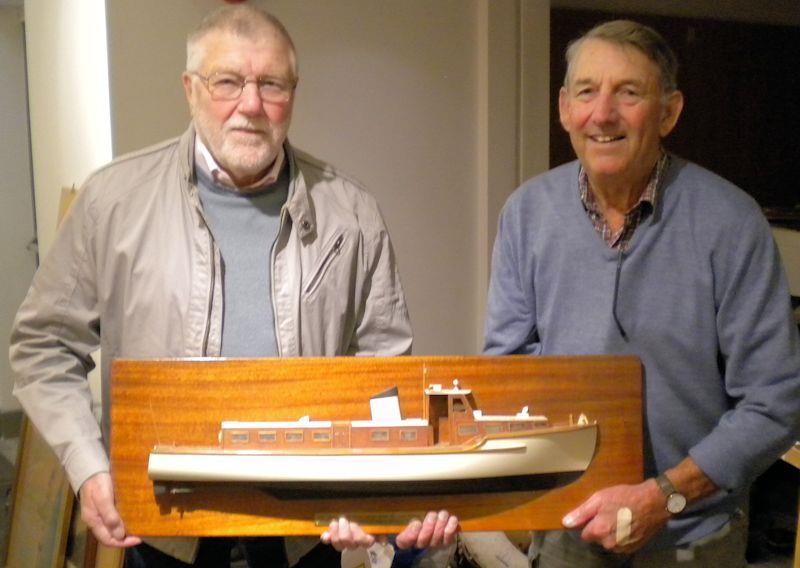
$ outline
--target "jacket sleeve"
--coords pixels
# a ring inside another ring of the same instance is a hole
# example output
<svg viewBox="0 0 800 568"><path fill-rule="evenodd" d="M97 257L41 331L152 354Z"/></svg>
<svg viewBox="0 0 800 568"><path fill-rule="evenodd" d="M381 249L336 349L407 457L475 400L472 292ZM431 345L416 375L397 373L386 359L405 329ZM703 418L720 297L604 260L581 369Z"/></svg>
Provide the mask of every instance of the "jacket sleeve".
<svg viewBox="0 0 800 568"><path fill-rule="evenodd" d="M736 227L736 236L719 245L713 259L720 359L724 370L724 387L733 404L731 409L723 415L715 428L689 451L697 464L719 487L730 490L747 485L800 436L800 351L797 329L790 306L790 295L784 272L768 224L760 213L755 212Z"/></svg>
<svg viewBox="0 0 800 568"><path fill-rule="evenodd" d="M93 225L86 191L82 191L64 222L54 244L35 275L28 293L17 313L11 335L9 358L15 379L13 392L35 426L53 449L64 466L73 489L77 492L83 482L94 473L109 470L108 459L102 443L100 429L92 411L87 374L95 366L90 354L99 347L100 335L92 241Z"/></svg>
<svg viewBox="0 0 800 568"><path fill-rule="evenodd" d="M376 229L363 237L364 267L361 305L357 308L358 316L347 355L393 356L410 354L412 346L412 331L393 247L387 229L375 204L374 210Z"/></svg>

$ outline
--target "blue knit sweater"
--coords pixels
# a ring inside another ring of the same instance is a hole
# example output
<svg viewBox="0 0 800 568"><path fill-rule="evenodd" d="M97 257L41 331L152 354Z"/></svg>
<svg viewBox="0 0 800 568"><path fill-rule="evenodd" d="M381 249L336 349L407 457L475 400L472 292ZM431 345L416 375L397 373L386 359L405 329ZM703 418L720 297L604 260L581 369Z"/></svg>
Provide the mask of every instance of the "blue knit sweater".
<svg viewBox="0 0 800 568"><path fill-rule="evenodd" d="M527 182L510 197L501 215L494 251L484 350L488 354L635 354L644 363L645 428L645 472L648 477L669 469L689 454L722 491L696 504L660 534L652 546L663 547L694 540L722 526L745 498L747 485L785 450L800 434L800 349L785 276L768 225L755 202L735 186L699 166L673 156L652 214L637 228L622 258L597 235L579 199L578 162L571 162ZM616 312L627 339L613 320L615 277L619 261L621 265Z"/></svg>

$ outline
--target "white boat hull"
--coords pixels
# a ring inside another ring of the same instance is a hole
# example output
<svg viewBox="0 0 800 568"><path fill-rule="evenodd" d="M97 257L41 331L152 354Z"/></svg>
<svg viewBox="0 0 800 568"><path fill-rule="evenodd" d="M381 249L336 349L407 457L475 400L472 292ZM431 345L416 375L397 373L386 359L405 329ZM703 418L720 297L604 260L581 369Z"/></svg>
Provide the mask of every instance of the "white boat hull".
<svg viewBox="0 0 800 568"><path fill-rule="evenodd" d="M513 490L535 476L582 472L588 467L595 452L598 425L591 424L507 438L491 438L465 451L454 451L445 447L440 451L425 449L416 452L412 449L392 453L384 452L349 450L338 453L299 453L213 450L191 451L186 449L158 447L150 455L148 471L150 479L161 483L202 482L255 483L284 488L334 488L338 485L358 492L373 487L380 493L402 484L420 488L429 483L439 491L451 483L457 493L475 483L508 480L512 488L501 482L496 491Z"/></svg>

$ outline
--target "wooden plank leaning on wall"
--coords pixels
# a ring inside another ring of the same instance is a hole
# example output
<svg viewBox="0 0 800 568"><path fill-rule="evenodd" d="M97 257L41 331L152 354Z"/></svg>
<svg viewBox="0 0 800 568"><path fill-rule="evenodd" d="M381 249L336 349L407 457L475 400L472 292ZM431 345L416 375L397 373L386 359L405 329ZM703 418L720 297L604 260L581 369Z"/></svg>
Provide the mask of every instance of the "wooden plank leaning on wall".
<svg viewBox="0 0 800 568"><path fill-rule="evenodd" d="M80 511L63 469L56 456L29 420L23 417L17 462L17 470L12 499L8 552L5 565L11 568L57 568L76 566L87 568L121 568L124 556L120 550L107 548L97 543L80 518ZM58 216L59 224L68 211L78 192L74 186L62 188Z"/></svg>

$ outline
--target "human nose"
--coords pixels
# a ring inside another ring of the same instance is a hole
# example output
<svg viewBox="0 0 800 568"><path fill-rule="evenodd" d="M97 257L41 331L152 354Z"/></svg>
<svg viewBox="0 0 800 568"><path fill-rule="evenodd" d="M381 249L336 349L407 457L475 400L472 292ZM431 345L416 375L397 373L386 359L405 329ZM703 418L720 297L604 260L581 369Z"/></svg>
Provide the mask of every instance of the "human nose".
<svg viewBox="0 0 800 568"><path fill-rule="evenodd" d="M240 112L250 115L263 113L263 103L259 92L258 85L254 82L248 82L243 87L238 106Z"/></svg>
<svg viewBox="0 0 800 568"><path fill-rule="evenodd" d="M615 120L617 115L616 102L612 94L608 93L600 93L595 99L595 105L592 114L593 120L598 124L611 122Z"/></svg>

